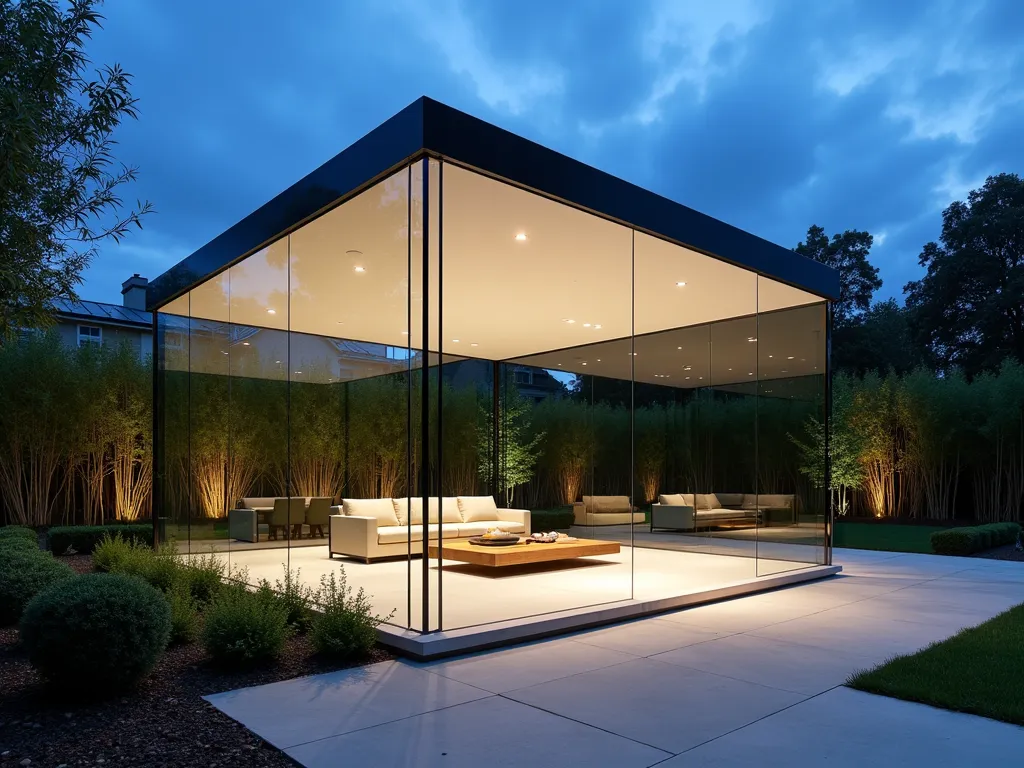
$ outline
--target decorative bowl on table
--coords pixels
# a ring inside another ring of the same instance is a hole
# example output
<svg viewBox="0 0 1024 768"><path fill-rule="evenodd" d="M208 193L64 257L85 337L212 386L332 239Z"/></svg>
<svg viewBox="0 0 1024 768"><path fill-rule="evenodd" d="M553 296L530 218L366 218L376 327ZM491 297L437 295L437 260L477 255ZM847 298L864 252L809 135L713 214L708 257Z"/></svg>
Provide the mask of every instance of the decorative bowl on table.
<svg viewBox="0 0 1024 768"><path fill-rule="evenodd" d="M478 536L467 539L471 544L483 546L508 546L520 543L520 536L513 534L507 534L503 536Z"/></svg>

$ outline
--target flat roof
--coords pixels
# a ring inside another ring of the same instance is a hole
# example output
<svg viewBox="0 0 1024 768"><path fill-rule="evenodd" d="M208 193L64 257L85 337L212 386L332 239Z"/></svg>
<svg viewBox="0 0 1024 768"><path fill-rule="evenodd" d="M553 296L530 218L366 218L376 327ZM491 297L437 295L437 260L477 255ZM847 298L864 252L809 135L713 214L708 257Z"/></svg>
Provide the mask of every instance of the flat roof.
<svg viewBox="0 0 1024 768"><path fill-rule="evenodd" d="M345 201L395 170L422 156L436 157L714 257L825 298L836 299L840 293L838 271L747 232L429 98L423 96L148 284L147 309L155 309L298 227Z"/></svg>

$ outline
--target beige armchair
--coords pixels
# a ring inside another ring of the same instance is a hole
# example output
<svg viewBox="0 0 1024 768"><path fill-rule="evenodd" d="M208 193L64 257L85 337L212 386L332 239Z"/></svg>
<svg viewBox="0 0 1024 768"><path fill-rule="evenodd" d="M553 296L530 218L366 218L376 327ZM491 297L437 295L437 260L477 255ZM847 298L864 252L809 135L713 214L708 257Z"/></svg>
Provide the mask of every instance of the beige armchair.
<svg viewBox="0 0 1024 768"><path fill-rule="evenodd" d="M305 518L305 500L301 497L293 497L289 498L275 498L273 507L268 516L270 539L276 539L279 532L286 535L289 528L291 529L291 538L301 538L301 528Z"/></svg>

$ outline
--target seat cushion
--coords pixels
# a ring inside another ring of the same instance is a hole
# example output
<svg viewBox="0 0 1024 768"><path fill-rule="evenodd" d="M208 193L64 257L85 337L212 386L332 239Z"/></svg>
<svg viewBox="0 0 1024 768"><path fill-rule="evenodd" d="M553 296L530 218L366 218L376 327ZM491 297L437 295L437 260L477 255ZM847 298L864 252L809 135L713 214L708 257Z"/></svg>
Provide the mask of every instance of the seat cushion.
<svg viewBox="0 0 1024 768"><path fill-rule="evenodd" d="M681 494L663 494L659 496L659 503L663 505L678 506L692 506L690 505L686 505Z"/></svg>
<svg viewBox="0 0 1024 768"><path fill-rule="evenodd" d="M583 501L586 507L587 511L595 514L614 513L627 513L631 511L631 507L628 496L583 496Z"/></svg>
<svg viewBox="0 0 1024 768"><path fill-rule="evenodd" d="M261 510L272 509L275 501L275 497L243 497L239 502L239 508L256 509Z"/></svg>
<svg viewBox="0 0 1024 768"><path fill-rule="evenodd" d="M376 517L378 527L399 526L400 523L396 514L394 505L391 499L344 499L342 505L344 514L348 516Z"/></svg>
<svg viewBox="0 0 1024 768"><path fill-rule="evenodd" d="M480 521L476 522L469 522L463 523L458 526L460 538L467 538L471 536L478 536L486 533L488 529L496 527L510 533L525 533L525 525L521 523L508 521Z"/></svg>
<svg viewBox="0 0 1024 768"><path fill-rule="evenodd" d="M463 522L470 523L485 521L495 521L499 519L496 505L493 496L459 496L458 505L461 512Z"/></svg>
<svg viewBox="0 0 1024 768"><path fill-rule="evenodd" d="M379 544L392 544L405 542L411 538L412 541L422 541L422 527L398 525L395 526L390 526L378 527L377 531Z"/></svg>
<svg viewBox="0 0 1024 768"><path fill-rule="evenodd" d="M720 520L731 520L753 518L756 516L756 510L715 509L710 510L700 510L696 512L697 521Z"/></svg>

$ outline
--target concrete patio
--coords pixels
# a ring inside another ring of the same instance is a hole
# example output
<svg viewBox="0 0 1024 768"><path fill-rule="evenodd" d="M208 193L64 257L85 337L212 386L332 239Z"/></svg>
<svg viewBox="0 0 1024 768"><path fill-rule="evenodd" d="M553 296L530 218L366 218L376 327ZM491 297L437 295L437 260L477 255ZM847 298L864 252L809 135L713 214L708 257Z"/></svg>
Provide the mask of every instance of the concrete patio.
<svg viewBox="0 0 1024 768"><path fill-rule="evenodd" d="M308 767L350 764L412 766L553 766L749 765L790 766L928 765L933 767L1014 763L1024 751L1024 728L854 691L841 685L852 672L878 664L892 654L915 651L1024 601L1024 565L990 560L835 550L844 574L825 580L506 649L427 663L397 661L210 696L211 703Z"/></svg>

